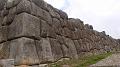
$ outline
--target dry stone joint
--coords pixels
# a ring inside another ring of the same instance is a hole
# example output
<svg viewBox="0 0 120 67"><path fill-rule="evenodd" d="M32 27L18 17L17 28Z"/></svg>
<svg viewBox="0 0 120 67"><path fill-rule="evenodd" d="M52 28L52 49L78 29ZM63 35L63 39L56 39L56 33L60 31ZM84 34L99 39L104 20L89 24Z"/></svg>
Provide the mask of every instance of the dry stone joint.
<svg viewBox="0 0 120 67"><path fill-rule="evenodd" d="M99 32L93 29L93 26L88 24L84 24L80 19L70 18L69 19L67 14L61 10L55 8L49 4L48 4L42 0L0 0L0 65L2 65L2 67L42 67L46 66L49 63L53 63L63 58L76 59L77 59L82 56L92 54L99 54L101 53L114 51L120 49L120 40L115 39L110 36L109 36L103 31L104 32Z"/></svg>

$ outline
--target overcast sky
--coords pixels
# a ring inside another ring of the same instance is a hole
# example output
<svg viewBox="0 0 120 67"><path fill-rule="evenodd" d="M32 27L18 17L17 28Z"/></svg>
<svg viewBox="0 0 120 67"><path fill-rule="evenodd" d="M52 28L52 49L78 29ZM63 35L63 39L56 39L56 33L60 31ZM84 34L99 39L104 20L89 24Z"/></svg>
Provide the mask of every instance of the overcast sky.
<svg viewBox="0 0 120 67"><path fill-rule="evenodd" d="M120 38L120 0L44 0L49 3L55 7L64 11L67 12L68 16L71 18L78 18L82 20L82 22L83 20L85 24L89 24L93 25L94 29L98 31L106 31L106 33L115 38Z"/></svg>

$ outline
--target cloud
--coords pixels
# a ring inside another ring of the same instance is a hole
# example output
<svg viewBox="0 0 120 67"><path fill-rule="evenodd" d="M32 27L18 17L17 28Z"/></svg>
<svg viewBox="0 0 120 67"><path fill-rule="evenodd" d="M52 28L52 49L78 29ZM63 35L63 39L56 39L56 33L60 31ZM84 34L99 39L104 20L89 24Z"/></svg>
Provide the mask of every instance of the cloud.
<svg viewBox="0 0 120 67"><path fill-rule="evenodd" d="M105 32L115 38L120 38L120 25L119 27L120 23L120 0L60 0L62 2L59 2L59 0L48 0L48 1L52 1L51 2L52 5L58 7L56 8L61 9L66 12L67 12L68 15L71 19L71 17L74 18L79 18L85 22L83 23L87 23L93 25L94 29L100 31L107 31ZM60 5L59 6L59 7L56 6Z"/></svg>
<svg viewBox="0 0 120 67"><path fill-rule="evenodd" d="M51 4L55 7L59 9L62 9L63 6L64 8L65 0L44 0L47 2L50 4Z"/></svg>

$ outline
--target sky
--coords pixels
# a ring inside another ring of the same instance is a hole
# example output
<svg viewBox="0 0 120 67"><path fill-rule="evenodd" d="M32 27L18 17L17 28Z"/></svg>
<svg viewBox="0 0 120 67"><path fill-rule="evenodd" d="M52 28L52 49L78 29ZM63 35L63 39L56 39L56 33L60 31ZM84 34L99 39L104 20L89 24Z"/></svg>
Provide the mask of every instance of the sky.
<svg viewBox="0 0 120 67"><path fill-rule="evenodd" d="M64 11L68 14L69 18L78 18L82 20L82 22L83 20L85 24L88 24L93 25L95 31L96 30L100 32L102 31L106 31L106 35L107 34L113 37L114 38L120 38L120 0L44 0L53 6Z"/></svg>

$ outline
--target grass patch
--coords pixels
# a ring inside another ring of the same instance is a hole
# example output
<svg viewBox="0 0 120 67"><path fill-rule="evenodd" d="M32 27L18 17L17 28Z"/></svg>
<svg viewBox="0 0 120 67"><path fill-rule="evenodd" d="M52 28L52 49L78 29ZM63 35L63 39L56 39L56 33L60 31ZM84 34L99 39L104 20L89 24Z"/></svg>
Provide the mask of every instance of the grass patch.
<svg viewBox="0 0 120 67"><path fill-rule="evenodd" d="M71 67L88 67L89 65L94 64L103 59L111 55L113 53L105 53L97 55L85 56L80 58L76 60L74 59L69 61L67 60L63 60L62 62L58 62L53 64L50 64L50 67L61 67L63 65L69 65Z"/></svg>

